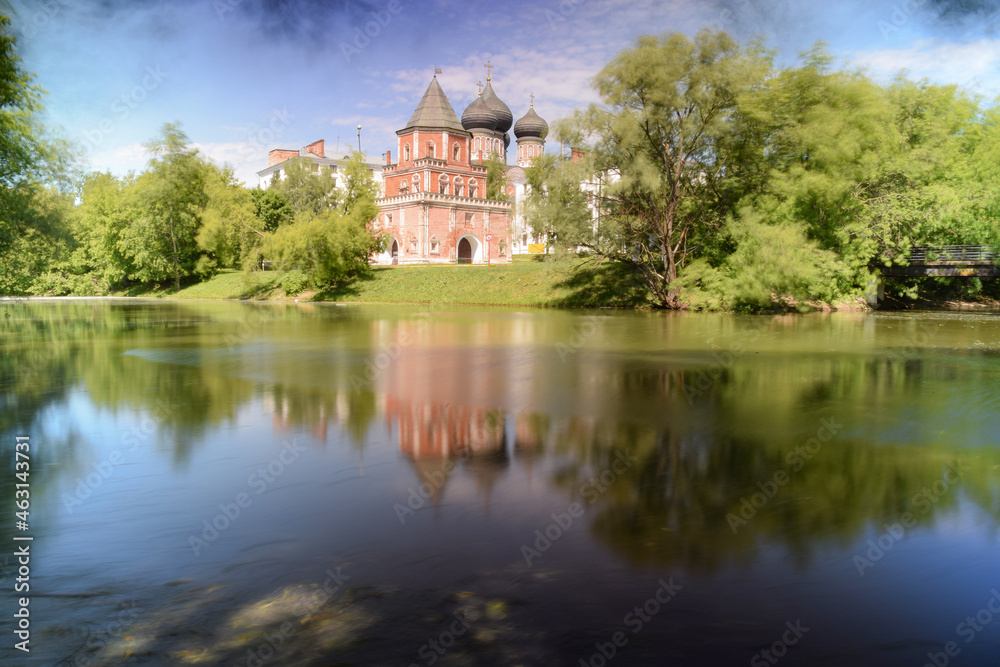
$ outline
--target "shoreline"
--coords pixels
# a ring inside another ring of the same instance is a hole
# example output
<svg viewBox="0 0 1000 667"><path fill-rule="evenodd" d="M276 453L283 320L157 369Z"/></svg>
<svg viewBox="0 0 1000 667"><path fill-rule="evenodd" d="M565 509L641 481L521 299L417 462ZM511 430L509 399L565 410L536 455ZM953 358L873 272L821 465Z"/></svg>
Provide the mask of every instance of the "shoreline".
<svg viewBox="0 0 1000 667"><path fill-rule="evenodd" d="M41 295L19 296L0 296L0 305L31 301L217 301L266 303L285 303L346 305L399 305L422 306L506 307L566 310L595 309L629 311L655 311L660 309L648 306L547 304L518 302L496 303L465 301L430 301L424 300L404 301L400 300L316 299L313 293L299 296L241 297L183 296L166 294L150 295L119 295L57 296ZM791 308L783 310L767 309L754 314L762 315L852 312L1000 312L1000 300L960 301L922 298L912 302L892 300L878 307L866 307L851 303L812 305L806 312ZM717 312L723 314L744 314L733 311L713 311L682 308L674 311L663 312Z"/></svg>

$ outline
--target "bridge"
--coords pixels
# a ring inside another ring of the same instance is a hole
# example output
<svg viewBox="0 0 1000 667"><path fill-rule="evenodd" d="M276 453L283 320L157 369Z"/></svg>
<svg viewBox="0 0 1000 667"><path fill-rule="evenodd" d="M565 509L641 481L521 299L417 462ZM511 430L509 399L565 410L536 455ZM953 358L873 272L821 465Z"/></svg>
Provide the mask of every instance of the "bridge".
<svg viewBox="0 0 1000 667"><path fill-rule="evenodd" d="M990 246L960 245L945 245L933 247L924 246L911 248L906 259L908 266L893 265L881 267L881 276L908 277L934 276L949 277L993 277L1000 276L1000 268L997 264L1000 259L1000 253L997 248Z"/></svg>
<svg viewBox="0 0 1000 667"><path fill-rule="evenodd" d="M977 277L986 278L1000 276L1000 251L994 246L964 245L942 245L911 247L906 258L907 265L882 266L879 270L880 275L874 276L867 286L865 292L866 301L874 306L884 299L883 277L951 277L968 278Z"/></svg>

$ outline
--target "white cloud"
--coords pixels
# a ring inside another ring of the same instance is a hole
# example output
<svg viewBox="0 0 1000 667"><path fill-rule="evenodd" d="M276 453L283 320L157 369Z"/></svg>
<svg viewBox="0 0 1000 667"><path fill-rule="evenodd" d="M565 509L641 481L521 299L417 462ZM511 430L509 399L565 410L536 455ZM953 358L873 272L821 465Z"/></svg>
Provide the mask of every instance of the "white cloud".
<svg viewBox="0 0 1000 667"><path fill-rule="evenodd" d="M134 143L112 149L90 153L87 159L91 168L98 171L109 171L113 174L121 176L131 171L139 172L144 168L149 158L144 146L140 143Z"/></svg>
<svg viewBox="0 0 1000 667"><path fill-rule="evenodd" d="M928 79L934 83L947 84L956 84L974 93L982 94L987 100L994 100L1000 91L1000 39L986 37L966 43L953 43L936 39L919 41L906 48L879 50L856 51L846 54L850 63L865 68L872 77L882 81L888 81L904 69L907 77L913 79Z"/></svg>

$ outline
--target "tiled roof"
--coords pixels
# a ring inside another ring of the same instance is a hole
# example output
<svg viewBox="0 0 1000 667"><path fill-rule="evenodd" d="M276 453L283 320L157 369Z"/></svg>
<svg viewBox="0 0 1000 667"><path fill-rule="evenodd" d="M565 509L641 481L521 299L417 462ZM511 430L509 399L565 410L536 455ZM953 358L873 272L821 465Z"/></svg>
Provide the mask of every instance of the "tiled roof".
<svg viewBox="0 0 1000 667"><path fill-rule="evenodd" d="M460 131L464 131L463 127L435 76L430 83L404 130L416 127L448 129Z"/></svg>

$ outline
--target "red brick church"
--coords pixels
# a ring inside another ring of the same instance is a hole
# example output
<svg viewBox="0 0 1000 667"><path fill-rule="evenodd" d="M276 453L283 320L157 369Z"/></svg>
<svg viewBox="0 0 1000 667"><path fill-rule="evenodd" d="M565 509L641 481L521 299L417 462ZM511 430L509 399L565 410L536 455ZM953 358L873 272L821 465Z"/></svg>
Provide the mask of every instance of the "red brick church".
<svg viewBox="0 0 1000 667"><path fill-rule="evenodd" d="M513 117L509 107L496 95L488 75L486 87L458 119L435 75L405 127L398 131L397 163L392 163L392 153L388 152L383 174L384 197L378 201L380 212L374 226L389 235L387 250L376 259L381 264L477 263L510 263L514 239L512 203L487 199L487 171L484 161L491 155L498 155L505 163ZM518 142L518 166L527 166L531 158L543 152L547 125L532 109L513 126ZM512 202L517 188L509 181L508 194Z"/></svg>

